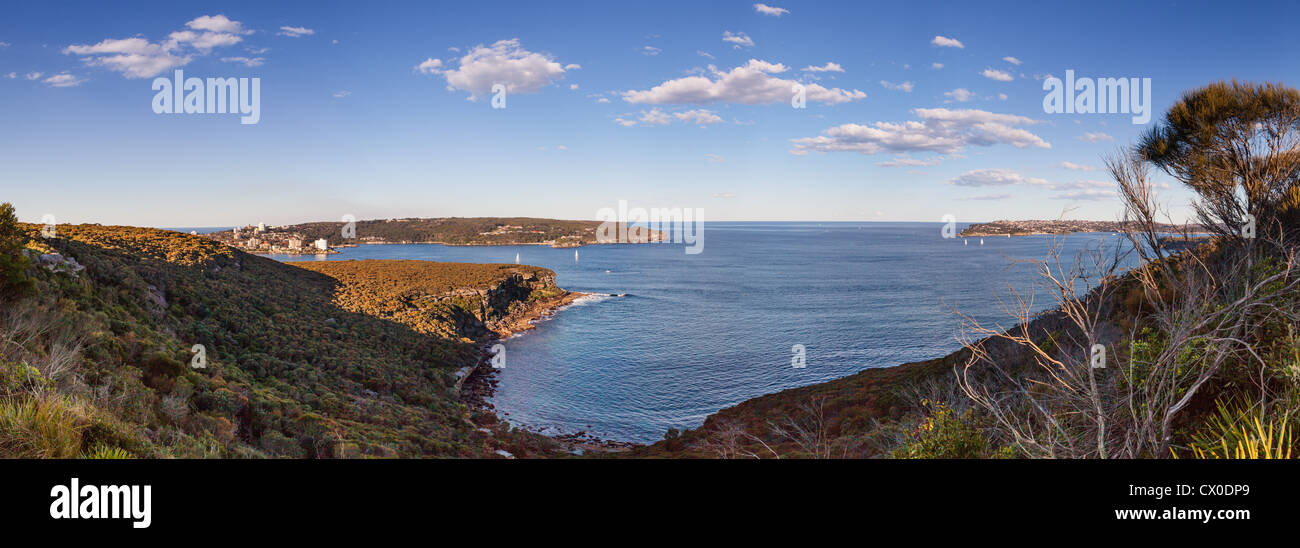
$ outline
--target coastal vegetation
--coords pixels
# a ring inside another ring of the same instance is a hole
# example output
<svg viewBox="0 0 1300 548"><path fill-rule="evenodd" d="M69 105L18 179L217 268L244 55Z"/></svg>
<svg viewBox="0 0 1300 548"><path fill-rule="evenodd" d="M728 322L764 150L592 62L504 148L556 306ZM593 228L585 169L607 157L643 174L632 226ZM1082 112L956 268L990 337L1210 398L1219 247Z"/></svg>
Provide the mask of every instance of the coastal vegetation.
<svg viewBox="0 0 1300 548"><path fill-rule="evenodd" d="M348 297L335 292L348 284L326 274L249 255L207 238L148 228L89 225L59 225L53 238L42 237L40 226L16 223L7 205L0 219L0 247L4 298L0 305L0 457L277 457L494 456L498 450L537 455L556 451L553 441L497 424L492 432L471 421L472 410L457 399L455 371L479 363L479 342L457 328L475 327L480 308L458 311L464 324L439 326L437 317L409 325L368 312L364 302L345 308ZM449 288L491 293L516 277L544 278L549 271L511 265L441 265L422 269L410 265L402 272L430 274L429 284L418 288L431 296ZM375 270L357 262L319 269L350 280L366 280ZM500 298L529 300L531 289L525 286ZM207 361L194 361L200 346Z"/></svg>

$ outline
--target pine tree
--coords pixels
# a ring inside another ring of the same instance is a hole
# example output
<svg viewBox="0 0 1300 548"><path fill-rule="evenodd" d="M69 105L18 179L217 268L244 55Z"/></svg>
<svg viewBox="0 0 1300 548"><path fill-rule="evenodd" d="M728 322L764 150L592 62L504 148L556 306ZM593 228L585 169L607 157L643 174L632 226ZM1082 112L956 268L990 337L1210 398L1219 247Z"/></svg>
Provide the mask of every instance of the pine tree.
<svg viewBox="0 0 1300 548"><path fill-rule="evenodd" d="M6 300L29 293L35 289L34 280L27 274L31 264L23 250L28 237L25 231L18 226L15 212L12 204L4 203L0 205L0 300Z"/></svg>

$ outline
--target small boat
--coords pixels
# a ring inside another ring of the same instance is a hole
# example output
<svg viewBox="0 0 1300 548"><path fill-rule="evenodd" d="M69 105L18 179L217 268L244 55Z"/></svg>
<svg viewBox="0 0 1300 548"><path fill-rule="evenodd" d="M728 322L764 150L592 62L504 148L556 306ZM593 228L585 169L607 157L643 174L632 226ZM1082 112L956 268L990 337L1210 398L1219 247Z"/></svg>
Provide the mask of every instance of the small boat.
<svg viewBox="0 0 1300 548"><path fill-rule="evenodd" d="M520 264L520 257L518 253L517 252L515 260L515 264Z"/></svg>
<svg viewBox="0 0 1300 548"><path fill-rule="evenodd" d="M984 242L982 238L980 240L980 245L984 245Z"/></svg>
<svg viewBox="0 0 1300 548"><path fill-rule="evenodd" d="M968 240L964 239L964 241L963 239L964 245L968 245Z"/></svg>

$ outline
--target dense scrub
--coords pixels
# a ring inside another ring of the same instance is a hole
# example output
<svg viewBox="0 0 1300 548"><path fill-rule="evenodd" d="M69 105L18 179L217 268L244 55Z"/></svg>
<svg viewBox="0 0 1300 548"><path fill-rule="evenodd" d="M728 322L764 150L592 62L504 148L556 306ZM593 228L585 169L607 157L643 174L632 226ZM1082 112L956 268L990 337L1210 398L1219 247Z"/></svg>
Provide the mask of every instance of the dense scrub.
<svg viewBox="0 0 1300 548"><path fill-rule="evenodd" d="M344 284L329 275L242 253L202 237L146 228L60 225L54 238L41 238L39 226L20 225L30 256L73 258L85 270L30 266L24 272L36 287L35 295L3 301L0 330L0 456L269 457L488 456L503 442L484 435L469 420L469 410L455 399L452 370L477 363L478 346L464 337L434 336L429 333L454 333L454 329L421 329L339 305L334 291ZM493 278L496 267L461 266L424 269L421 274L435 274L421 290L435 291L447 287L471 288ZM195 345L204 346L205 368L191 368ZM463 273L469 284L455 281Z"/></svg>
<svg viewBox="0 0 1300 548"><path fill-rule="evenodd" d="M423 333L455 338L475 338L487 335L486 326L525 305L532 297L558 291L554 284L555 272L539 267L504 264L449 263L407 260L371 260L367 261L330 261L289 263L301 268L324 274L340 282L335 291L335 304L347 310L395 321Z"/></svg>

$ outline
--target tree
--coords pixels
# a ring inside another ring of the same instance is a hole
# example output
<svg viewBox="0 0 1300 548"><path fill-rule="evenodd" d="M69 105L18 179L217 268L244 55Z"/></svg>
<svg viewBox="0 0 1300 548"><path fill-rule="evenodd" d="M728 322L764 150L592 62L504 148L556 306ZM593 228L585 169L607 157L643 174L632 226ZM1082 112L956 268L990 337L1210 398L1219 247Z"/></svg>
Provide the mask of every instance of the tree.
<svg viewBox="0 0 1300 548"><path fill-rule="evenodd" d="M1234 81L1216 83L1188 92L1168 110L1163 120L1141 138L1135 149L1141 156L1198 193L1201 198L1195 206L1203 224L1221 234L1240 237L1248 214L1255 218L1257 230L1293 235L1300 229L1300 92L1293 88L1273 83L1258 85Z"/></svg>
<svg viewBox="0 0 1300 548"><path fill-rule="evenodd" d="M5 300L34 290L34 281L28 275L30 263L23 250L28 237L24 230L18 226L13 206L4 202L0 207L0 300Z"/></svg>

